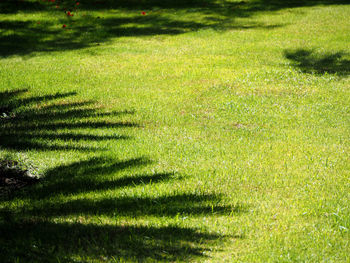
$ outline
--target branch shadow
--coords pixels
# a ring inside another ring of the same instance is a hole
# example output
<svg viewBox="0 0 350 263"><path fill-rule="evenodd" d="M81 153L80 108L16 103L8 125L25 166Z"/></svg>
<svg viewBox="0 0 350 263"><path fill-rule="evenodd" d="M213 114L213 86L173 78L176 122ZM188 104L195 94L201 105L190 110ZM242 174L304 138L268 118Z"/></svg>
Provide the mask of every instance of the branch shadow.
<svg viewBox="0 0 350 263"><path fill-rule="evenodd" d="M234 2L228 1L216 1L212 0L204 1L195 0L185 1L156 0L150 1L95 1L84 0L79 6L79 11L115 10L106 17L101 17L94 14L78 15L66 19L62 10L62 18L57 21L51 20L40 21L30 20L21 21L13 20L0 20L0 56L5 57L16 55L27 55L39 52L46 52L72 50L98 45L103 42L107 42L114 38L125 37L142 37L160 35L175 35L210 28L216 30L230 30L239 29L244 30L258 28L272 30L284 25L275 25L246 21L238 22L236 18L247 18L258 12L274 11L290 7L310 6L318 4L328 5L337 3L346 4L343 0L333 1L278 1L268 0ZM10 1L6 1L7 10L16 13L21 7L28 12L35 8L31 6L13 4L12 9ZM53 4L46 4L38 3L38 9L49 12L56 12ZM146 15L141 15L139 10L148 10ZM124 16L112 13L116 11L123 12ZM181 12L180 16L176 16L176 12ZM63 24L68 26L62 29ZM26 2L31 0L22 0Z"/></svg>
<svg viewBox="0 0 350 263"><path fill-rule="evenodd" d="M350 73L350 60L342 57L347 54L341 52L331 53L319 54L311 50L301 49L295 50L289 50L285 51L285 57L290 60L295 67L299 68L302 72L307 73L313 74L322 75L326 73L331 74L335 74L339 76L348 76Z"/></svg>
<svg viewBox="0 0 350 263"><path fill-rule="evenodd" d="M1 146L3 149L20 151L27 150L47 151L58 150L78 150L82 151L101 150L104 149L88 146L89 142L108 140L122 140L129 139L129 136L123 135L108 135L92 134L100 129L109 128L113 129L116 128L139 127L136 123L121 121L116 121L115 118L123 115L134 114L134 111L103 112L90 101L74 101L72 97L77 94L73 92L52 94L40 96L28 96L29 90L18 90L16 91L6 91L0 93L0 136ZM88 128L88 132L82 132ZM95 129L92 133L90 129Z"/></svg>
<svg viewBox="0 0 350 263"><path fill-rule="evenodd" d="M101 43L107 42L114 38L127 37L143 37L159 35L174 35L181 34L202 29L212 28L216 30L265 28L270 30L283 26L281 25L267 25L259 23L248 23L231 25L232 18L220 18L215 21L209 17L208 11L204 11L202 15L208 16L207 20L201 22L176 20L155 14L150 14L145 17L119 18L117 17L108 18L92 17L82 17L69 20L62 19L57 23L50 21L46 21L38 25L36 20L18 21L0 21L0 32L3 31L0 35L0 57L7 57L15 55L23 56L33 54L37 52L49 52L58 51L75 50L98 45ZM67 28L62 28L62 24L68 24Z"/></svg>

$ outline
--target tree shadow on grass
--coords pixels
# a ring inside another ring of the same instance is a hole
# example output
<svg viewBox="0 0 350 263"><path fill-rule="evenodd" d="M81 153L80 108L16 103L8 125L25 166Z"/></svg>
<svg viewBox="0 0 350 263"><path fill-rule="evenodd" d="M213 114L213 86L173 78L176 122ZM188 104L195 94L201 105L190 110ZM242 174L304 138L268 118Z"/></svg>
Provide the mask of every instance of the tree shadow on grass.
<svg viewBox="0 0 350 263"><path fill-rule="evenodd" d="M10 262L17 260L28 262L70 262L74 260L78 262L85 262L91 260L103 261L122 260L135 262L154 261L188 261L192 259L205 258L204 252L208 250L227 236L216 234L210 234L205 231L194 228L170 224L163 226L136 225L131 221L127 224L118 223L118 218L128 217L132 220L142 217L149 216L160 219L164 222L164 217L172 217L211 216L216 214L227 215L237 215L246 211L246 207L240 205L234 206L220 205L221 200L220 196L211 194L171 194L155 197L121 196L117 194L113 197L106 197L100 193L110 190L119 190L124 188L151 187L158 184L180 179L172 173L159 173L116 176L118 172L150 163L145 159L133 159L114 163L103 158L94 158L89 160L69 165L64 165L47 171L44 181L30 189L17 194L18 199L27 198L31 200L29 205L16 209L0 209L0 256ZM70 223L57 219L61 217L69 217ZM68 201L63 201L60 197L72 196ZM93 198L78 195L92 193ZM106 222L102 222L99 218L108 218ZM91 223L91 219L98 220L95 224ZM112 164L106 165L106 161Z"/></svg>
<svg viewBox="0 0 350 263"><path fill-rule="evenodd" d="M216 30L249 29L259 28L266 29L272 29L282 26L250 21L239 21L235 18L252 16L257 12L276 10L288 7L291 3L283 5L284 1L243 1L239 2L219 1L158 1L88 1L81 1L79 8L80 12L102 10L108 14L107 18L94 13L82 14L77 13L74 17L67 18L63 11L58 13L63 18L59 19L54 15L52 19L43 21L29 20L22 21L14 20L0 20L0 56L5 57L16 55L26 55L38 52L44 52L74 50L96 45L120 37L137 37L161 35L175 35L210 28ZM46 12L59 12L53 7L57 4L47 5L38 2L38 8ZM11 2L6 1L7 10L18 11L22 5L15 5L11 8ZM29 7L23 4L23 9L34 13L33 1ZM313 1L314 4L331 4L330 1ZM307 1L299 1L296 6L305 6ZM144 17L139 11L149 9ZM62 28L64 23L66 27Z"/></svg>
<svg viewBox="0 0 350 263"><path fill-rule="evenodd" d="M219 1L213 0L175 0L149 0L145 1L139 0L80 0L79 10L106 10L113 9L144 10L151 10L155 8L168 10L175 9L179 10L196 9L203 9L205 8L214 10L217 9L222 9L225 7L243 8L248 12L259 11L280 10L285 8L304 7L319 5L345 5L349 4L349 0L286 0L282 1L278 0L243 0L231 1L223 0ZM72 5L70 0L63 0L53 3L45 3L45 1L29 0L2 0L0 4L0 13L6 14L17 13L18 11L27 12L47 10L49 7L56 6L58 2L61 2L62 6L68 7Z"/></svg>
<svg viewBox="0 0 350 263"><path fill-rule="evenodd" d="M0 224L0 250L4 251L2 262L16 262L17 259L21 262L85 262L93 260L112 262L121 262L118 260L126 260L127 262L162 261L170 262L179 261L187 261L193 258L201 258L206 257L202 254L208 249L205 242L214 242L224 237L216 234L201 233L197 229L175 226L157 227L147 226L109 225L85 224L77 222L71 223L59 223L45 222L33 220L33 222L9 223Z"/></svg>
<svg viewBox="0 0 350 263"><path fill-rule="evenodd" d="M234 206L222 205L220 196L211 194L177 193L147 194L140 196L120 194L122 189L131 188L151 188L158 184L165 184L181 178L171 173L133 173L132 170L152 163L148 158L142 157L122 160L105 157L95 157L48 169L40 183L14 193L2 201L23 200L26 205L4 206L0 210L0 257L3 262L59 262L116 261L121 260L138 262L149 261L187 261L205 257L203 253L225 236L207 233L203 230L171 224L164 224L165 217L226 215L239 214L246 211L245 207L240 205ZM65 151L70 149L91 151L96 149L82 147L77 142L82 141L86 142L98 140L122 139L111 135L90 134L101 128L124 128L137 127L135 123L117 122L113 119L123 114L133 114L129 111L106 113L98 109L89 101L71 100L75 93L61 93L38 96L31 96L27 90L0 92L0 137L3 148L7 150L21 150L46 151L54 150ZM136 224L135 219L150 216L156 224L160 220L162 226L150 226L146 224ZM128 223L120 223L124 217L131 219ZM69 141L68 148L61 145ZM82 133L86 127L89 133Z"/></svg>
<svg viewBox="0 0 350 263"><path fill-rule="evenodd" d="M223 17L214 19L215 16L207 10L201 14L201 16L207 16L200 21L175 19L156 14L150 14L144 17L132 14L132 17L112 17L102 18L93 16L77 17L73 19L65 19L63 15L61 20L57 22L53 21L46 21L39 24L36 20L16 21L0 21L0 56L5 57L16 55L28 55L37 52L47 52L73 50L81 49L87 47L99 45L109 41L113 38L126 37L136 37L168 35L176 35L204 29L212 28L216 30L237 29L252 29L257 28L274 29L282 25L272 25L253 22L231 24L233 18L225 18ZM68 27L62 28L63 24Z"/></svg>
<svg viewBox="0 0 350 263"><path fill-rule="evenodd" d="M348 5L350 1L344 0L282 0L284 1L278 0L254 0L250 1L243 1L240 3L246 3L249 7L250 12L257 11L276 11L288 8L309 7L313 6L330 5Z"/></svg>
<svg viewBox="0 0 350 263"><path fill-rule="evenodd" d="M30 1L14 0L1 0L0 3L0 14L9 14L16 13L20 11L23 12L28 12L43 11L46 7L47 9L47 5L45 5L40 1L34 1L28 0Z"/></svg>
<svg viewBox="0 0 350 263"><path fill-rule="evenodd" d="M45 180L29 189L23 194L26 196L30 196L31 200L41 200L45 198L51 198L60 195L68 195L100 191L113 190L124 187L132 186L165 180L170 174L166 173L152 174L148 175L144 174L118 178L113 177L113 174L117 173L123 170L138 167L145 166L152 163L149 159L142 157L124 160L114 160L110 158L102 157L95 157L90 159L78 161L70 164L60 166L47 170L45 174Z"/></svg>
<svg viewBox="0 0 350 263"><path fill-rule="evenodd" d="M235 214L239 214L246 211L246 207L241 205L233 206L227 206L219 204L221 200L220 196L208 194L204 195L194 194L177 194L173 195L165 196L155 198L151 197L138 197L104 198L99 200L87 199L83 199L75 200L63 203L50 203L50 206L42 208L34 208L22 213L33 216L41 216L48 215L51 217L73 215L102 215L113 216L113 215L134 217L149 216L173 217L177 215L186 216L200 216L220 214L222 215Z"/></svg>
<svg viewBox="0 0 350 263"><path fill-rule="evenodd" d="M322 53L324 54L317 53L311 50L301 49L295 50L289 50L285 51L285 57L290 60L295 67L299 68L302 72L307 73L313 74L322 75L326 73L331 74L335 74L339 76L348 76L350 73L350 60L342 57L347 54L341 52L333 53Z"/></svg>
<svg viewBox="0 0 350 263"><path fill-rule="evenodd" d="M89 142L108 140L119 140L128 139L128 136L112 134L110 135L98 134L99 129L109 128L109 129L138 127L137 124L129 122L121 122L115 121L115 118L126 114L133 114L133 111L103 112L90 101L75 101L71 98L77 94L73 92L65 93L59 93L40 96L28 96L29 90L19 90L15 91L0 92L0 135L1 147L4 149L21 151L22 150L34 150L38 151L57 150L78 150L82 151L103 150L92 146L88 146Z"/></svg>
<svg viewBox="0 0 350 263"><path fill-rule="evenodd" d="M349 0L289 0L285 1L275 0L255 0L245 1L183 0L179 1L167 0L152 0L148 1L130 0L85 0L80 1L79 12L73 17L67 17L63 11L55 8L57 3L45 3L41 1L29 0L16 1L9 0L0 2L0 11L6 14L15 13L19 11L29 13L43 11L52 17L42 21L26 19L22 21L16 20L0 20L0 57L6 57L14 55L28 55L38 52L45 52L75 50L98 45L103 42L107 42L114 38L125 37L140 37L160 35L176 35L203 29L226 30L269 29L271 30L283 26L279 24L258 23L250 20L239 20L235 18L248 18L260 12L278 11L286 8L305 7L319 5L349 4ZM109 14L105 17L89 11L102 11ZM147 15L141 15L141 10L146 10ZM67 26L62 28L63 24Z"/></svg>
<svg viewBox="0 0 350 263"><path fill-rule="evenodd" d="M169 194L165 196L153 197L111 197L97 198L94 194L111 190L119 190L123 188L148 187L152 186L156 184L182 179L172 173L131 174L120 177L119 173L124 170L148 165L153 163L145 157L118 161L104 157L97 158L95 157L87 160L75 162L67 165L62 165L46 171L43 181L23 192L17 194L17 198L24 197L28 197L32 200L31 207L25 207L19 213L30 216L47 216L51 217L67 215L112 215L116 214L124 216L136 216L151 215L174 216L178 214L190 215L211 214L240 213L245 211L245 207L238 205L234 207L230 206L220 205L221 197L217 195L184 193L178 194ZM58 197L58 201L62 197L89 193L93 195L94 199L86 198L81 198L63 202L54 202L53 198Z"/></svg>

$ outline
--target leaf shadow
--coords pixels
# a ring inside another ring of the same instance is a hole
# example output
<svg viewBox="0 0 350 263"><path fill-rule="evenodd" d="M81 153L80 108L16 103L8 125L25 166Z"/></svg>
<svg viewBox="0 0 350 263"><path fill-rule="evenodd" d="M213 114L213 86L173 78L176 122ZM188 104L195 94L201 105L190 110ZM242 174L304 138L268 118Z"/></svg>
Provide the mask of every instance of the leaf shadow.
<svg viewBox="0 0 350 263"><path fill-rule="evenodd" d="M91 260L122 260L139 262L148 261L186 261L206 258L205 253L209 248L228 236L220 234L207 233L205 230L173 224L158 226L136 224L131 221L127 224L118 222L118 218L128 217L134 219L149 216L164 220L164 218L210 216L217 214L224 215L238 215L247 211L247 207L242 205L233 206L221 205L221 196L212 194L187 193L177 194L167 194L157 197L120 196L116 194L111 197L100 196L99 193L112 190L141 187L152 187L157 184L165 184L182 178L171 173L162 173L140 174L117 176L118 172L131 169L152 163L146 158L140 158L114 162L102 157L60 166L48 170L44 180L40 183L25 191L16 194L17 200L29 198L31 203L19 209L0 209L0 256L5 255L9 262L16 260L28 262L47 262L53 259L62 262L70 262L74 259L83 262ZM107 222L91 223L90 219L108 218ZM70 217L70 223L57 219L66 216ZM94 193L92 199L79 194ZM66 201L56 197L68 197L73 197ZM243 236L236 236L233 238L243 238Z"/></svg>
<svg viewBox="0 0 350 263"><path fill-rule="evenodd" d="M88 14L74 16L74 18L66 18L62 9L62 19L41 21L29 20L0 20L0 56L5 57L16 55L34 55L38 52L45 52L75 50L98 45L114 38L125 37L143 37L159 35L175 35L210 28L216 30L231 30L264 29L271 30L285 25L274 25L249 21L239 21L235 18L244 18L251 17L254 13L286 8L289 4L279 4L275 1L244 1L238 2L209 0L204 2L195 0L189 1L173 1L167 0L161 1L157 0L149 1L87 1L82 1L79 10L84 13L85 10ZM11 9L11 1L6 1L6 6L9 13L21 10L28 12L35 12L35 7L15 4ZM38 3L37 9L47 12L57 12L53 5ZM89 11L98 11L104 11L115 10L106 17L90 14ZM148 9L147 15L141 15L139 11ZM298 6L304 6L306 1L301 1ZM121 17L116 10L125 13ZM323 0L324 5L331 3ZM175 15L180 12L180 16ZM66 27L62 28L63 23ZM22 0L26 2L30 0ZM321 1L313 1L318 3Z"/></svg>
<svg viewBox="0 0 350 263"><path fill-rule="evenodd" d="M144 226L134 226L110 224L99 225L95 224L86 224L78 222L72 223L56 223L32 220L34 222L16 222L0 224L0 231L1 237L0 242L1 250L8 252L4 262L12 262L19 259L23 262L50 262L54 261L65 262L70 262L74 259L75 262L85 262L93 259L94 260L112 261L125 260L133 262L156 261L186 261L195 258L205 258L204 252L209 249L205 247L205 242L213 242L223 237L216 234L212 234L202 233L196 229L177 226L166 226L162 227Z"/></svg>
<svg viewBox="0 0 350 263"><path fill-rule="evenodd" d="M0 136L1 146L3 149L20 151L28 150L47 151L58 150L62 151L77 150L81 151L104 150L94 146L89 146L89 142L108 140L125 140L131 137L119 134L100 134L99 129L103 129L108 128L112 130L118 128L129 128L138 127L138 124L126 121L116 121L115 119L124 115L132 115L135 111L121 111L103 112L90 101L78 101L74 100L75 92L60 93L38 96L27 96L31 93L27 90L19 90L15 91L6 91L0 93Z"/></svg>
<svg viewBox="0 0 350 263"><path fill-rule="evenodd" d="M325 53L321 54L316 52L312 50L302 49L295 50L285 50L285 57L290 60L295 67L300 69L302 72L307 73L321 75L328 73L329 74L335 74L339 76L348 76L350 73L350 60L343 58L346 54L341 52L331 53Z"/></svg>
<svg viewBox="0 0 350 263"><path fill-rule="evenodd" d="M146 174L130 176L119 178L114 178L113 174L117 173L124 170L148 165L152 163L148 158L142 157L124 160L115 160L105 157L94 157L87 160L82 160L65 165L61 165L57 167L47 170L44 176L45 179L39 184L34 186L23 195L30 196L31 200L40 200L54 197L58 195L68 195L84 193L95 191L101 191L112 190L123 187L131 186L164 180L171 174L163 173L147 175Z"/></svg>

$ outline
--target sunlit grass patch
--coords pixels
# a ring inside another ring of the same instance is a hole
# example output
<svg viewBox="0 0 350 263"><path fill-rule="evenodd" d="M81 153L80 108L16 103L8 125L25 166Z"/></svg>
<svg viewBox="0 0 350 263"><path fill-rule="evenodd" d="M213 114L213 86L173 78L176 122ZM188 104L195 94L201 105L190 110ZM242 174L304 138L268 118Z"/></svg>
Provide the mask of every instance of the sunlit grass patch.
<svg viewBox="0 0 350 263"><path fill-rule="evenodd" d="M5 262L155 262L267 262L274 261L347 262L349 251L349 130L350 98L348 37L350 29L348 1L161 1L80 1L79 8L70 16L50 3L33 1L1 2L0 8L0 160L11 160L25 167L33 166L41 182L1 197L0 212L0 253Z"/></svg>

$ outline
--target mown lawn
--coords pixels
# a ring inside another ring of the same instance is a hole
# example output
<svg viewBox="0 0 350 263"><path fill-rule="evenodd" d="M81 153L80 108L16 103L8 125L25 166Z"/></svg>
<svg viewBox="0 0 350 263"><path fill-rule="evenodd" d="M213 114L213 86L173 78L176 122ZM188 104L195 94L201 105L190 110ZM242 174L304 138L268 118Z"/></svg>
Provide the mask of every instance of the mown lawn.
<svg viewBox="0 0 350 263"><path fill-rule="evenodd" d="M15 160L42 178L39 183L0 197L0 262L350 262L349 154L350 112L350 6L346 0L244 0L217 0L81 1L73 17L67 17L55 3L24 0L0 2L0 160Z"/></svg>

